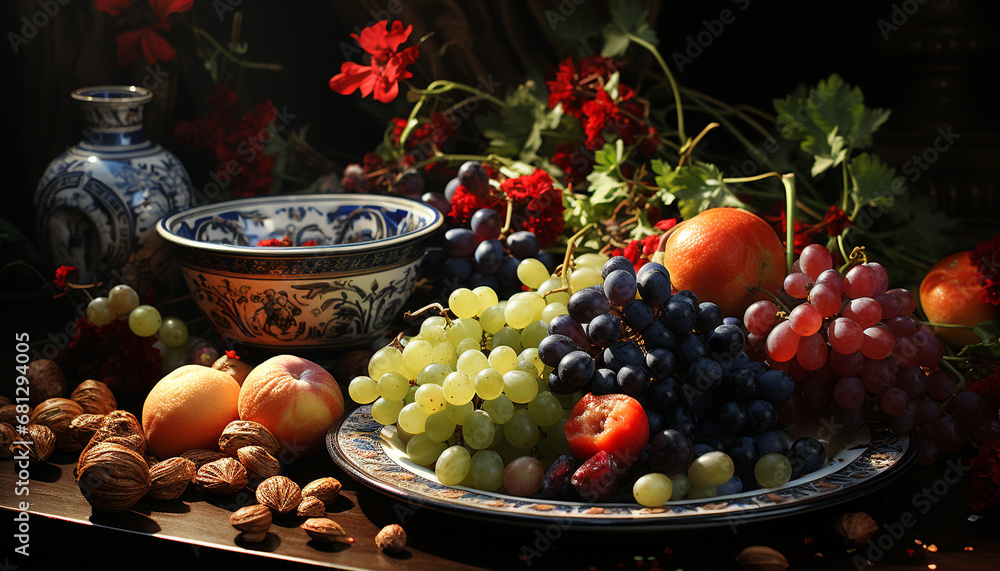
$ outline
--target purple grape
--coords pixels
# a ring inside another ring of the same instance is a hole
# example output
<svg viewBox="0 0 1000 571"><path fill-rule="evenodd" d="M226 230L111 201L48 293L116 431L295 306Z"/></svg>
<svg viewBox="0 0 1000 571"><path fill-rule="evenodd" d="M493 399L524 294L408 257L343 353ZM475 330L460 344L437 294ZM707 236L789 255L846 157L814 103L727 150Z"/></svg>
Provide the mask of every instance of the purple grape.
<svg viewBox="0 0 1000 571"><path fill-rule="evenodd" d="M526 231L517 231L508 236L506 240L509 251L512 256L523 259L535 257L539 254L540 248L537 238L532 232Z"/></svg>
<svg viewBox="0 0 1000 571"><path fill-rule="evenodd" d="M498 240L485 240L480 242L475 251L474 258L477 271L483 274L489 275L497 273L499 271L504 260L504 255L502 243Z"/></svg>
<svg viewBox="0 0 1000 571"><path fill-rule="evenodd" d="M494 209L484 208L476 211L473 215L470 221L470 227L475 234L480 238L486 240L494 240L500 237L503 223L499 215Z"/></svg>
<svg viewBox="0 0 1000 571"><path fill-rule="evenodd" d="M489 193L489 177L483 165L477 161L467 161L460 166L457 178L460 184L466 188L472 194L478 196L484 196Z"/></svg>
<svg viewBox="0 0 1000 571"><path fill-rule="evenodd" d="M472 256L476 249L478 241L476 239L475 235L471 230L463 228L452 228L445 233L444 244L445 253L452 258L468 258Z"/></svg>

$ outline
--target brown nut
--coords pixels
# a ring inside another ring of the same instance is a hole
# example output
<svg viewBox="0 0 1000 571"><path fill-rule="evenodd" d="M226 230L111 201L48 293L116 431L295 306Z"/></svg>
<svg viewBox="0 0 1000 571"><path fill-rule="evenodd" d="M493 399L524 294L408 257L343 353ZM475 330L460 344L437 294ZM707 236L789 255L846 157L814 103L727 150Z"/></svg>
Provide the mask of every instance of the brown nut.
<svg viewBox="0 0 1000 571"><path fill-rule="evenodd" d="M0 407L8 406L9 405L13 404L13 401L9 398L5 396L1 395L0 396Z"/></svg>
<svg viewBox="0 0 1000 571"><path fill-rule="evenodd" d="M237 452L237 456L239 460L247 469L251 481L255 480L260 481L269 478L278 474L280 470L280 463L264 448L260 446L247 446L240 448Z"/></svg>
<svg viewBox="0 0 1000 571"><path fill-rule="evenodd" d="M221 453L235 457L239 449L246 446L261 446L271 455L276 454L279 446L277 440L270 431L261 424L251 421L237 420L227 425L219 439L219 446Z"/></svg>
<svg viewBox="0 0 1000 571"><path fill-rule="evenodd" d="M92 447L79 467L77 483L85 498L95 508L107 511L123 511L132 507L146 494L150 487L150 478L149 469L142 456L130 448L117 444L104 442Z"/></svg>
<svg viewBox="0 0 1000 571"><path fill-rule="evenodd" d="M832 525L833 531L841 540L846 547L852 548L860 546L868 542L874 534L879 529L877 523L867 514L863 512L853 512L843 514L836 519Z"/></svg>
<svg viewBox="0 0 1000 571"><path fill-rule="evenodd" d="M56 439L55 435L49 427L42 425L30 424L26 427L28 432L26 435L19 435L9 447L9 451L16 457L26 457L34 461L46 461L50 458L56 447Z"/></svg>
<svg viewBox="0 0 1000 571"><path fill-rule="evenodd" d="M111 390L105 383L94 380L85 380L72 391L70 398L81 405L85 413L105 415L117 409L117 402Z"/></svg>
<svg viewBox="0 0 1000 571"><path fill-rule="evenodd" d="M172 500L182 495L189 485L194 481L197 471L193 462L187 459L179 457L174 457L152 465L150 471L151 484L147 496L153 499L164 500Z"/></svg>
<svg viewBox="0 0 1000 571"><path fill-rule="evenodd" d="M203 465L197 472L195 482L198 487L207 491L220 494L228 494L236 492L247 485L247 472L243 465L233 458L225 457Z"/></svg>
<svg viewBox="0 0 1000 571"><path fill-rule="evenodd" d="M319 518L310 518L300 525L300 528L304 530L309 536L313 540L324 542L331 542L354 543L354 537L349 537L341 526L329 518L321 517Z"/></svg>
<svg viewBox="0 0 1000 571"><path fill-rule="evenodd" d="M743 569L747 571L783 571L789 567L787 559L779 552L769 547L763 546L751 546L746 548L737 555L735 559L736 563Z"/></svg>
<svg viewBox="0 0 1000 571"><path fill-rule="evenodd" d="M30 389L29 398L29 404L33 407L50 398L61 397L66 389L66 380L64 374L54 361L47 359L39 359L29 363L26 376L28 380Z"/></svg>
<svg viewBox="0 0 1000 571"><path fill-rule="evenodd" d="M18 415L16 405L11 404L0 407L0 422L6 423L11 425L18 424L15 419Z"/></svg>
<svg viewBox="0 0 1000 571"><path fill-rule="evenodd" d="M89 443L94 433L103 425L105 414L94 414L84 413L73 419L70 424L69 429L80 444L84 446Z"/></svg>
<svg viewBox="0 0 1000 571"><path fill-rule="evenodd" d="M326 504L336 499L339 495L342 485L336 478L330 477L325 477L313 481L302 488L302 496L313 496L318 498Z"/></svg>
<svg viewBox="0 0 1000 571"><path fill-rule="evenodd" d="M89 448L101 442L116 438L115 442L130 447L141 455L145 453L147 443L144 431L135 416L125 410L114 410L106 415L101 426L94 434L89 442L81 453L81 457L85 455Z"/></svg>
<svg viewBox="0 0 1000 571"><path fill-rule="evenodd" d="M325 516L326 512L324 504L320 499L313 496L303 496L296 510L296 514L299 516L308 517L321 517Z"/></svg>
<svg viewBox="0 0 1000 571"><path fill-rule="evenodd" d="M232 514L230 518L231 525L242 532L241 538L248 542L256 542L263 541L266 537L272 522L272 514L270 509L257 503L256 505L248 506L241 508Z"/></svg>
<svg viewBox="0 0 1000 571"><path fill-rule="evenodd" d="M59 450L71 451L80 450L83 446L76 437L75 433L70 430L70 425L73 420L84 412L82 407L73 400L62 398L49 398L36 406L33 410L29 419L29 423L48 426L56 436L56 445Z"/></svg>
<svg viewBox="0 0 1000 571"><path fill-rule="evenodd" d="M269 507L282 514L288 513L296 509L302 498L301 491L298 485L287 477L278 475L266 479L259 484L256 490L256 498L261 504Z"/></svg>
<svg viewBox="0 0 1000 571"><path fill-rule="evenodd" d="M378 549L390 552L399 552L404 548L407 538L405 531L399 524L391 524L382 528L375 537L375 543Z"/></svg>
<svg viewBox="0 0 1000 571"><path fill-rule="evenodd" d="M0 422L0 458L8 458L12 456L11 445L17 438L17 434L16 430L12 425L5 422Z"/></svg>
<svg viewBox="0 0 1000 571"><path fill-rule="evenodd" d="M199 469L206 464L220 459L226 457L225 455L217 451L206 449L192 449L181 454L181 457L188 459L195 463L196 469Z"/></svg>

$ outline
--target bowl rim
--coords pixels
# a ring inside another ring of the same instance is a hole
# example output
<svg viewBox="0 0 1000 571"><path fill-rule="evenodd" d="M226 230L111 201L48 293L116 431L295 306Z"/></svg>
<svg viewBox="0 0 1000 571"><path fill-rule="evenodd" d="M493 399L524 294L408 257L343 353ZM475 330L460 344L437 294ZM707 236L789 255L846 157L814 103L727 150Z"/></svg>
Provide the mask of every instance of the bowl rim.
<svg viewBox="0 0 1000 571"><path fill-rule="evenodd" d="M248 254L270 257L335 254L370 251L414 239L422 238L440 229L444 223L444 215L434 207L423 202L405 197L373 194L316 193L312 194L293 194L239 198L189 208L162 218L156 223L156 230L161 238L176 245L223 254ZM220 210L237 205L251 205L271 202L286 203L304 203L310 201L355 203L361 206L370 205L374 199L414 210L423 210L432 215L430 224L413 232L395 236L351 244L339 244L319 246L265 247L257 246L242 246L205 242L179 236L169 228L180 219L205 215L214 210Z"/></svg>

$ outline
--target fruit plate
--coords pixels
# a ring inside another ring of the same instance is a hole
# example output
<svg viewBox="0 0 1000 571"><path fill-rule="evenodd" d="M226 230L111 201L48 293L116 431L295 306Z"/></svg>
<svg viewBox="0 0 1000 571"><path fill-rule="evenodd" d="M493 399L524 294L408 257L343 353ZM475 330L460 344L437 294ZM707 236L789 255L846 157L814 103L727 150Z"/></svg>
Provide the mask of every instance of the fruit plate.
<svg viewBox="0 0 1000 571"><path fill-rule="evenodd" d="M917 447L911 438L895 435L880 425L870 425L856 434L826 467L778 488L754 491L700 500L670 502L659 508L646 508L634 503L590 503L522 498L457 486L446 486L438 482L432 470L410 462L393 426L382 426L372 419L369 404L354 409L333 425L327 435L327 447L334 461L351 476L363 484L401 500L458 515L524 525L573 525L583 529L681 529L737 525L755 520L782 517L847 501L881 488L903 473L916 459Z"/></svg>

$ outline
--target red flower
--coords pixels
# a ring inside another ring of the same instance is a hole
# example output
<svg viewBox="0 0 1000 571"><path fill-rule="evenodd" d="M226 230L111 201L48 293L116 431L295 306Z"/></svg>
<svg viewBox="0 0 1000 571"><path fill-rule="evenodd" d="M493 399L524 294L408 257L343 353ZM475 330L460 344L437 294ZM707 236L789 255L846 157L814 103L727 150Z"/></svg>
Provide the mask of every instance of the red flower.
<svg viewBox="0 0 1000 571"><path fill-rule="evenodd" d="M229 359L236 359L238 360L240 358L234 350L226 350L225 352L225 356Z"/></svg>
<svg viewBox="0 0 1000 571"><path fill-rule="evenodd" d="M993 373L981 380L976 380L966 377L968 390L978 393L983 397L992 401L994 406L1000 405L1000 368L997 368Z"/></svg>
<svg viewBox="0 0 1000 571"><path fill-rule="evenodd" d="M564 206L562 200L562 192L554 186L551 178L547 172L537 169L532 174L508 179L501 183L500 190L512 200L515 209L512 215L512 223L525 230L534 232L542 248L554 245L565 228L565 222L563 216ZM499 211L503 217L506 213L506 207Z"/></svg>
<svg viewBox="0 0 1000 571"><path fill-rule="evenodd" d="M816 234L821 230L825 223L812 226L795 219L794 228L794 252L799 255L807 245L811 244ZM783 245L785 242L786 230L787 226L786 221L786 211L782 210L778 216L762 216L765 220L773 224L776 232Z"/></svg>
<svg viewBox="0 0 1000 571"><path fill-rule="evenodd" d="M835 205L831 205L824 217L824 223L828 231L831 236L839 236L844 230L852 225L852 221L844 211Z"/></svg>
<svg viewBox="0 0 1000 571"><path fill-rule="evenodd" d="M972 478L970 496L967 504L970 509L979 512L1000 509L1000 440L992 440L979 445L978 455L969 462L972 470Z"/></svg>
<svg viewBox="0 0 1000 571"><path fill-rule="evenodd" d="M387 19L362 30L360 35L351 33L351 37L357 39L359 46L371 55L370 65L364 66L351 62L344 62L341 67L341 72L330 79L329 85L332 90L343 95L348 95L356 89L360 90L363 98L374 92L373 98L384 103L392 102L398 94L398 81L413 76L404 68L415 62L418 55L418 46L412 46L400 52L396 52L397 48L408 38L412 30L412 26L407 26L404 30L401 21L394 21L390 28L386 30Z"/></svg>
<svg viewBox="0 0 1000 571"><path fill-rule="evenodd" d="M274 238L270 239L263 239L258 242L257 247L290 247L294 245L290 237L286 236L281 239Z"/></svg>
<svg viewBox="0 0 1000 571"><path fill-rule="evenodd" d="M62 290L66 290L72 278L78 277L79 271L77 267L61 265L57 268L53 282L56 287Z"/></svg>
<svg viewBox="0 0 1000 571"><path fill-rule="evenodd" d="M505 212L504 201L491 195L479 196L472 194L462 185L458 185L451 200L451 209L448 216L452 223L458 226L466 226L475 212L482 208L490 208Z"/></svg>
<svg viewBox="0 0 1000 571"><path fill-rule="evenodd" d="M127 320L116 320L97 328L84 316L76 321L76 334L55 359L62 369L76 371L84 378L99 378L113 389L120 402L130 393L144 395L162 376L162 356L155 346L156 336L140 337L130 331Z"/></svg>
<svg viewBox="0 0 1000 571"><path fill-rule="evenodd" d="M976 247L976 251L970 255L970 260L977 269L977 280L981 288L980 297L982 301L996 305L1000 305L1000 232L987 241L979 242Z"/></svg>
<svg viewBox="0 0 1000 571"><path fill-rule="evenodd" d="M658 246L661 236L662 235L654 234L640 240L630 240L622 249L613 249L610 256L623 256L631 262L637 272L641 267L650 262ZM677 219L668 219L674 221L675 224Z"/></svg>
<svg viewBox="0 0 1000 571"><path fill-rule="evenodd" d="M562 143L557 146L554 154L550 160L564 172L563 180L566 185L574 185L584 182L593 169L593 153L589 153L585 148L569 143Z"/></svg>
<svg viewBox="0 0 1000 571"><path fill-rule="evenodd" d="M142 6L134 6L132 0L95 0L95 7L113 16L120 17L127 27L142 26L135 29L129 29L116 35L117 51L117 61L120 66L128 66L137 60L141 52L149 65L158 61L170 61L176 57L176 49L159 34L157 30L170 31L172 26L169 18L170 14L184 12L192 8L194 0L149 0L148 4L152 14Z"/></svg>

